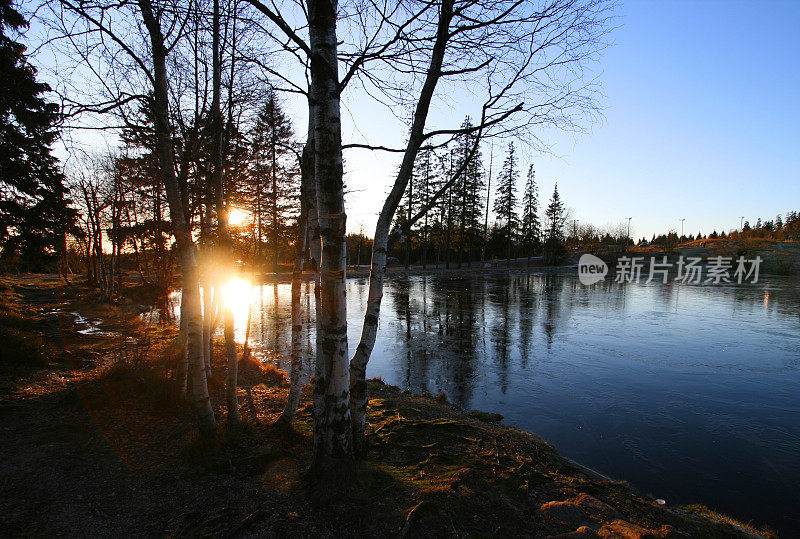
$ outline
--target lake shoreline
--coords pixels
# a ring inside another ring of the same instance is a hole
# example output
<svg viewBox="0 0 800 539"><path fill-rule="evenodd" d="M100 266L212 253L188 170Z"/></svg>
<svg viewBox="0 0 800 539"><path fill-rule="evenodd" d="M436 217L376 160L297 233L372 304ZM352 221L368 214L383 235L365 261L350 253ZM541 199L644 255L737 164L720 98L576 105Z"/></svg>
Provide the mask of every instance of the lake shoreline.
<svg viewBox="0 0 800 539"><path fill-rule="evenodd" d="M649 259L654 256L659 262L665 255L673 265L680 257L699 257L705 259L719 256L728 257L735 261L740 255L750 260L760 257L762 261L760 271L762 275L785 276L800 276L800 243L791 241L773 242L765 241L742 244L738 242L708 241L704 242L696 241L670 249L660 249L656 247L638 247L610 250L602 248L570 252L559 266L545 266L541 256L515 258L509 266L505 260L474 261L469 265L464 261L459 267L455 261L448 265L443 264L429 264L424 268L419 264L411 264L407 270L402 264L389 265L386 270L386 278L400 278L421 275L434 275L455 277L476 274L514 274L522 272L531 273L556 274L576 272L579 256L584 253L595 254L609 264L609 274L613 277L616 260L622 256L644 258L642 275L647 275L649 271ZM288 272L250 274L255 282L262 284L289 282L293 276ZM357 266L351 264L347 269L347 279L368 278L370 273L369 264ZM303 281L312 280L315 274L306 270L303 274ZM244 268L241 275L249 275Z"/></svg>

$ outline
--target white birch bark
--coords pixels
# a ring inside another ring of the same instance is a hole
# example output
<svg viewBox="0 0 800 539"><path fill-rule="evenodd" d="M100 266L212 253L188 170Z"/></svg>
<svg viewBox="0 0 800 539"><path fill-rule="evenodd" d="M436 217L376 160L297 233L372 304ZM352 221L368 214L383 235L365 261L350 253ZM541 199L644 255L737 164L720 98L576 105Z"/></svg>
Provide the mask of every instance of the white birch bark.
<svg viewBox="0 0 800 539"><path fill-rule="evenodd" d="M422 143L424 129L430 105L436 85L441 76L442 65L449 36L449 27L453 14L453 0L444 0L441 5L436 39L432 52L431 60L415 111L411 130L401 166L392 189L385 201L377 222L374 240L367 305L359 343L350 362L350 402L354 451L356 456L363 456L366 450L365 434L367 401L365 376L366 368L376 340L385 275L388 240L392 220L412 175L414 163Z"/></svg>
<svg viewBox="0 0 800 539"><path fill-rule="evenodd" d="M292 422L297 410L301 395L302 386L301 382L302 366L302 322L300 298L302 281L303 265L306 249L308 205L306 201L309 192L308 183L314 181L313 168L313 138L309 138L302 152L301 163L301 210L295 247L295 256L293 269L291 295L291 308L292 326L290 388L285 408L276 423L281 426L288 426Z"/></svg>
<svg viewBox="0 0 800 539"><path fill-rule="evenodd" d="M180 313L180 325L178 342L179 354L176 372L176 384L179 396L184 399L187 395L188 358L188 350L187 346L188 338L187 332L188 328L188 315L185 309L186 299L182 291Z"/></svg>
<svg viewBox="0 0 800 539"><path fill-rule="evenodd" d="M350 418L345 276L346 266L346 246L345 241L346 219L343 194L343 169L336 27L337 0L308 0L312 84L310 94L311 110L314 120L316 194L318 206L318 220L322 247L319 276L320 289L317 310L317 342L314 393L314 448L315 466L325 468L332 459L348 458L352 456L352 427Z"/></svg>
<svg viewBox="0 0 800 539"><path fill-rule="evenodd" d="M174 150L171 142L169 112L168 87L166 65L166 50L163 36L159 23L155 17L150 0L138 0L139 6L150 37L153 62L154 82L153 108L157 146L160 169L168 197L170 216L178 249L178 256L182 274L182 294L187 320L187 344L189 360L192 366L192 382L193 398L198 418L198 425L202 436L211 436L216 429L216 422L208 391L203 355L203 329L199 285L199 274L195 257L194 244L186 218L176 176L174 162Z"/></svg>
<svg viewBox="0 0 800 539"><path fill-rule="evenodd" d="M233 274L233 245L228 225L228 219L225 204L223 173L223 127L221 109L221 66L220 43L220 13L219 0L213 0L212 38L212 101L210 111L213 137L212 146L212 171L211 180L215 190L219 256L225 276ZM224 348L226 359L226 402L228 424L239 424L239 419L237 392L238 362L235 340L233 307L229 301L223 301Z"/></svg>
<svg viewBox="0 0 800 539"><path fill-rule="evenodd" d="M208 375L210 371L210 362L212 353L211 346L214 331L215 309L215 304L216 298L219 293L218 288L218 283L212 287L212 281L209 275L205 282L205 286L203 292L203 313L204 317L203 332L203 344L204 366ZM212 250L208 249L209 253Z"/></svg>

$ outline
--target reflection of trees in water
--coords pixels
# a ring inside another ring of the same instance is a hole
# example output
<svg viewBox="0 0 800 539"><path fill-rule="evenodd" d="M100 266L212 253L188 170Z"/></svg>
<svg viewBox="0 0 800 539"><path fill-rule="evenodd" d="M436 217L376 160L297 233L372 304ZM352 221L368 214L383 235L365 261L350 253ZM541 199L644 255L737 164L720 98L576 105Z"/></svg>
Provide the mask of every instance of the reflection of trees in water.
<svg viewBox="0 0 800 539"><path fill-rule="evenodd" d="M667 310L676 311L681 308L691 309L697 305L698 300L712 302L716 304L730 305L733 314L762 311L768 314L789 315L800 318L800 289L796 280L783 277L762 276L758 283L702 284L692 284L680 283L669 279L667 283L657 282L654 286L654 290Z"/></svg>
<svg viewBox="0 0 800 539"><path fill-rule="evenodd" d="M532 281L532 276L529 274L519 278L521 290L519 304L518 302L520 343L519 343L522 367L526 369L532 352L533 324L537 316L540 280L537 278Z"/></svg>
<svg viewBox="0 0 800 539"><path fill-rule="evenodd" d="M679 285L674 284L674 280L668 279L666 283L659 281L654 285L656 287L656 291L663 305L665 310L670 310L677 309L677 305L680 297Z"/></svg>
<svg viewBox="0 0 800 539"><path fill-rule="evenodd" d="M398 280L393 282L392 293L393 305L400 329L402 347L405 358L405 383L410 387L424 388L426 384L426 378L425 373L427 364L426 349L422 350L423 358L418 358L419 354L415 354L412 346L411 313L411 305L410 301L411 291L411 280Z"/></svg>
<svg viewBox="0 0 800 539"><path fill-rule="evenodd" d="M310 300L316 288L311 281L306 281L303 293L305 300L305 315L306 317L304 325L306 346L304 355L301 379L306 380L310 379L312 369L315 359L314 347L312 343L312 335L315 335L315 311L312 310L312 304L317 305ZM301 310L301 316L303 315Z"/></svg>
<svg viewBox="0 0 800 539"><path fill-rule="evenodd" d="M258 308L259 312L257 317L253 317L253 321L258 327L251 327L251 334L258 335L260 342L259 350L267 354L266 360L274 361L282 369L289 369L289 333L291 326L291 306L287 300L284 305L280 300L279 287L277 283L271 286L265 285L259 287Z"/></svg>
<svg viewBox="0 0 800 539"><path fill-rule="evenodd" d="M551 348L560 313L559 296L562 282L557 276L549 274L544 274L543 279L544 320L542 326L547 342L547 349Z"/></svg>
<svg viewBox="0 0 800 539"><path fill-rule="evenodd" d="M180 302L181 296L180 291L173 291L167 295L156 299L150 310L141 314L140 317L147 325L155 325L162 326L179 323Z"/></svg>
<svg viewBox="0 0 800 539"><path fill-rule="evenodd" d="M259 341L250 343L256 355L263 360L272 363L288 372L290 368L291 324L291 308L289 291L289 285L285 284L259 285L258 297L251 308L259 310L252 318L251 335ZM303 284L301 290L301 314L303 325L303 363L301 379L305 381L309 379L314 359L315 321L314 310L315 302L312 297L314 293L314 283L309 281Z"/></svg>
<svg viewBox="0 0 800 539"><path fill-rule="evenodd" d="M574 275L533 273L525 275L454 278L427 276L392 280L387 283L383 320L392 321L382 326L378 337L389 355L384 361L398 377L387 381L404 385L416 391L444 389L455 404L470 406L478 380L485 372L496 373L499 387L504 392L513 380L514 369L536 368L536 363L548 357L547 352L565 331L575 336L574 329L565 327L586 316L596 317L599 325L604 312L626 310L628 301L641 301L648 308L662 304L683 310L712 302L717 308L739 310L746 314L775 316L776 321L794 323L800 315L800 293L795 280L787 278L766 278L756 285L698 286L659 282L646 287L634 284L620 284L607 279L589 287L582 286ZM252 336L261 342L253 342L254 351L269 360L278 359L281 367L288 367L291 327L291 312L287 285L267 284L255 291ZM308 380L312 369L315 345L314 283L306 282L302 291L304 334L304 380ZM356 306L366 301L367 281L348 282L350 322L360 328L362 312ZM170 305L161 308L178 312L180 296L172 295Z"/></svg>
<svg viewBox="0 0 800 539"><path fill-rule="evenodd" d="M511 345L509 333L510 327L510 305L515 289L516 278L504 278L492 282L487 295L492 305L494 313L491 330L491 341L493 345L493 361L498 370L501 392L505 395L508 385L508 373L509 353Z"/></svg>
<svg viewBox="0 0 800 539"><path fill-rule="evenodd" d="M396 316L399 340L402 346L398 354L405 364L403 369L405 385L416 390L442 388L456 404L466 404L471 400L477 342L480 334L476 329L476 299L482 296L473 292L476 282L469 280L446 280L424 277L413 280L394 280L388 290ZM429 383L433 378L435 386L430 388Z"/></svg>
<svg viewBox="0 0 800 539"><path fill-rule="evenodd" d="M741 310L749 311L762 309L767 313L771 314L788 315L800 319L800 287L797 278L787 277L765 277L761 276L757 284L739 284L723 287L731 296L734 306L734 311Z"/></svg>
<svg viewBox="0 0 800 539"><path fill-rule="evenodd" d="M475 365L479 360L476 356L476 348L479 333L476 328L477 314L477 300L485 301L485 294L479 289L483 288L484 280L464 279L456 295L457 301L456 305L457 315L456 338L454 342L449 343L457 353L451 354L447 361L452 377L453 389L451 390L454 403L465 404L471 400Z"/></svg>
<svg viewBox="0 0 800 539"><path fill-rule="evenodd" d="M593 303L599 303L607 309L612 310L624 311L626 309L627 297L627 291L629 286L639 286L626 283L617 283L608 278L588 288Z"/></svg>
<svg viewBox="0 0 800 539"><path fill-rule="evenodd" d="M625 304L625 287L614 283L601 283L590 289L585 288L572 276L553 274L529 274L486 279L478 277L450 279L433 277L393 280L387 290L396 319L397 339L396 358L402 361L403 384L415 390L443 388L454 402L461 405L468 405L473 393L476 371L489 367L485 362L491 361L492 371L497 372L501 391L508 390L515 344L520 354L522 367L526 368L533 354L537 339L542 338L549 349L557 337L560 326L569 319L575 308L595 309L598 302L609 308L623 308Z"/></svg>

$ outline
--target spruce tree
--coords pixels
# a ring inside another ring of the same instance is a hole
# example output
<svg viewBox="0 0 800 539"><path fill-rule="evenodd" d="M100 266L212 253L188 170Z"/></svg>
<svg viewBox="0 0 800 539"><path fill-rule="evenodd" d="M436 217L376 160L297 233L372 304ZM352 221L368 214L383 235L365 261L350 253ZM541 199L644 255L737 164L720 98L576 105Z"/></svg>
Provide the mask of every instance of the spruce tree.
<svg viewBox="0 0 800 539"><path fill-rule="evenodd" d="M134 247L135 257L140 274L144 281L166 294L171 283L173 262L169 244L170 225L169 220L165 215L168 211L166 197L160 174L156 145L153 115L147 106L143 106L125 129L121 131L122 150L115 160L115 173L123 184L129 187L135 195L136 200L126 211L128 223L122 227L123 234L129 238Z"/></svg>
<svg viewBox="0 0 800 539"><path fill-rule="evenodd" d="M523 198L522 231L522 243L529 257L531 252L539 247L541 242L541 223L538 214L538 187L535 180L535 171L533 165L530 165L528 173Z"/></svg>
<svg viewBox="0 0 800 539"><path fill-rule="evenodd" d="M515 242L519 225L519 219L517 213L517 206L516 185L519 177L518 162L513 141L508 148L508 153L504 162L499 176L497 190L493 208L500 222L500 232L506 247L507 266L510 264L512 245Z"/></svg>
<svg viewBox="0 0 800 539"><path fill-rule="evenodd" d="M251 132L250 154L251 166L247 184L248 202L254 214L256 238L256 258L263 256L262 250L266 242L272 257L273 270L277 271L281 249L292 241L291 227L287 224L297 217L299 208L299 176L292 147L294 135L290 120L283 110L274 90L270 89ZM264 237L265 231L269 231L269 239Z"/></svg>
<svg viewBox="0 0 800 539"><path fill-rule="evenodd" d="M545 211L546 239L544 247L545 253L545 259L548 264L556 264L563 255L565 251L564 238L564 224L566 212L565 206L561 200L556 183L554 187L553 195L549 204Z"/></svg>
<svg viewBox="0 0 800 539"><path fill-rule="evenodd" d="M27 62L25 46L11 39L6 31L17 32L26 27L27 23L19 12L12 8L10 0L0 0L0 241L3 259L27 270L40 271L49 269L54 261L65 261L66 235L75 228L76 212L71 208L65 181L57 160L51 153L51 147L58 136L59 111L57 105L46 101L43 95L50 90L49 86L36 80L37 70ZM59 264L59 272L68 268Z"/></svg>
<svg viewBox="0 0 800 539"><path fill-rule="evenodd" d="M428 205L441 184L441 179L438 173L438 168L434 160L435 156L432 149L425 149L420 151L416 160L411 182L418 201L420 208ZM418 224L418 231L421 248L420 260L423 268L427 266L429 240L432 226L441 207L434 207L424 215Z"/></svg>
<svg viewBox="0 0 800 539"><path fill-rule="evenodd" d="M471 254L481 242L482 223L481 219L483 204L484 180L480 148L473 151L476 140L476 133L464 132L457 137L454 159L454 169L459 171L463 166L463 172L454 187L454 196L458 203L458 208L456 216L458 229L457 242L459 253L458 263L460 268L465 253L469 264L471 260ZM460 129L467 130L472 127L471 119L467 115Z"/></svg>

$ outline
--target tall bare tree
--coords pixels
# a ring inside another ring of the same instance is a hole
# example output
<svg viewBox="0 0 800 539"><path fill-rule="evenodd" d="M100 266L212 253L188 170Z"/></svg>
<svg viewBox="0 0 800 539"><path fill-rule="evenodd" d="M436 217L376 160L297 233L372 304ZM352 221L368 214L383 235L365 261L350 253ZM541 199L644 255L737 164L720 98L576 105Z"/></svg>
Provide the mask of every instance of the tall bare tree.
<svg viewBox="0 0 800 539"><path fill-rule="evenodd" d="M154 113L158 156L170 210L170 216L178 250L182 276L183 297L187 318L187 337L188 359L191 366L192 382L192 393L198 415L198 423L201 433L208 436L216 430L216 421L209 397L203 353L203 330L198 268L195 257L195 248L190 229L186 219L186 211L176 178L174 147L172 143L169 104L168 78L166 64L168 49L165 44L161 26L155 15L150 0L139 0L139 8L150 38L153 70L152 78L153 84L152 109Z"/></svg>
<svg viewBox="0 0 800 539"><path fill-rule="evenodd" d="M340 408L349 398L355 452L362 455L365 447L366 367L376 340L391 223L411 176L418 151L426 144L434 147L465 133L474 135L473 156L486 136L526 136L533 141L538 140L534 129L543 125L574 129L594 109L592 85L582 82L582 69L601 47L610 5L604 0L504 0L489 2L474 0L448 0L363 6L346 33L355 43L343 39L341 49L335 39L338 5L326 1L308 0L308 45L286 19L257 0L248 0L286 36L285 47L291 54L304 54L311 59L310 109L314 122L318 215L323 248L321 264L315 397L315 428L319 426L317 444L325 454L347 454L348 429L340 423L348 414ZM344 146L402 152L402 163L377 220L368 297L360 341L349 364L350 395L339 384L348 377L340 369L344 362L338 357L347 346L343 280L343 256L344 214L340 196L341 142L338 106L341 93L354 78L387 96L393 105L412 110L406 148L394 149L376 144L352 144ZM475 124L469 127L446 127L425 131L428 114L440 80L450 83L473 84L485 93ZM445 195L466 167L452 169L448 182L404 225L408 229ZM338 62L344 63L344 74L337 85ZM346 8L339 20L349 21Z"/></svg>
<svg viewBox="0 0 800 539"><path fill-rule="evenodd" d="M531 129L543 125L572 128L594 108L591 85L579 84L582 66L594 56L602 45L601 39L605 32L609 6L602 0L546 0L538 3L512 0L494 2L442 0L438 6L436 30L427 40L415 33L413 43L426 43L426 47L412 48L414 55L428 58L416 103L401 167L378 218L374 241L368 300L360 341L351 360L351 403L354 443L357 455L365 452L366 398L365 372L376 339L385 271L390 223L411 175L414 160L423 144L439 137L471 133L476 135L472 153L477 152L480 140L489 135L528 135L536 139ZM472 79L486 94L477 123L471 127L424 131L428 113L438 81L450 78L462 80ZM409 227L426 213L464 171L469 156L440 190L405 226ZM372 82L385 93L396 91L372 77ZM398 70L410 69L407 61ZM524 97L536 99L533 103L525 102Z"/></svg>

